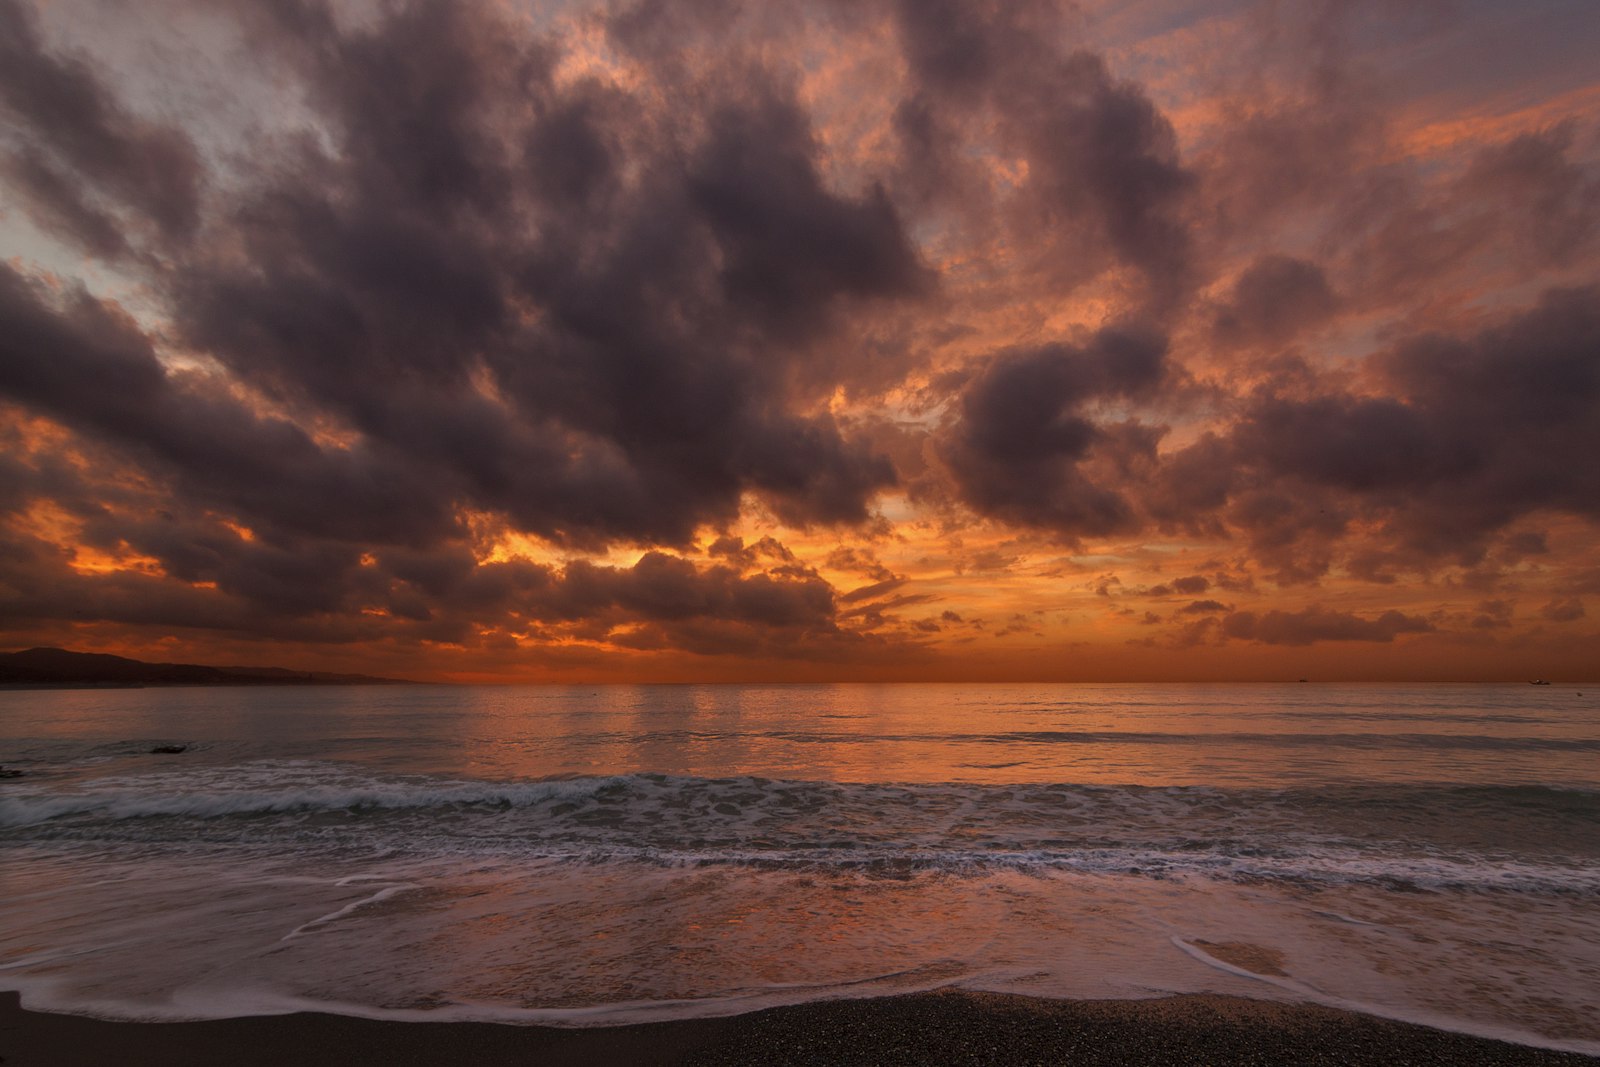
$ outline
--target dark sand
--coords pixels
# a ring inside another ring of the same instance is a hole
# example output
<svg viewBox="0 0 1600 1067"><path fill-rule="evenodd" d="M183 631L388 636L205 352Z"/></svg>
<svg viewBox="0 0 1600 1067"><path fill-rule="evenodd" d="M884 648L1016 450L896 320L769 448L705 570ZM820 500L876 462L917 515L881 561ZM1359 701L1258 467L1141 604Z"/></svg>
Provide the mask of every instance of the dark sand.
<svg viewBox="0 0 1600 1067"><path fill-rule="evenodd" d="M0 1054L6 1067L154 1065L422 1065L527 1065L808 1064L1019 1064L1406 1065L1597 1065L1600 1058L1523 1047L1309 1005L1289 1005L1219 996L1183 996L1151 1001L1058 1001L945 991L876 999L820 1002L729 1017L610 1028L564 1029L493 1024L384 1022L329 1015L303 1014L178 1023L113 1022L21 1010L17 993L0 993Z"/></svg>

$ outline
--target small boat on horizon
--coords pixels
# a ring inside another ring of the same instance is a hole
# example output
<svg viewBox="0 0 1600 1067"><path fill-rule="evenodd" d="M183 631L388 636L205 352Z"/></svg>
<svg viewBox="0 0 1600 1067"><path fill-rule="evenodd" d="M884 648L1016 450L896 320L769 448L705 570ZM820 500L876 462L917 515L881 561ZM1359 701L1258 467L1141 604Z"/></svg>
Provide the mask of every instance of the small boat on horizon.
<svg viewBox="0 0 1600 1067"><path fill-rule="evenodd" d="M1529 684L1543 686L1552 684L1548 681L1543 679L1533 679Z"/></svg>

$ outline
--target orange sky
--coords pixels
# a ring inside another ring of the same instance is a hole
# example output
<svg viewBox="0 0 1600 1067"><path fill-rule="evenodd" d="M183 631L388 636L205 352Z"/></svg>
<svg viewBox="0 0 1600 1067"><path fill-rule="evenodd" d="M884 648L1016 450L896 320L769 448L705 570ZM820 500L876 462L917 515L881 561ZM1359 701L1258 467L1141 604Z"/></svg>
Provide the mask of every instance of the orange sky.
<svg viewBox="0 0 1600 1067"><path fill-rule="evenodd" d="M1225 3L857 5L302 3L267 13L0 0L0 104L13 131L0 147L0 648L54 645L165 660L257 664L472 681L1403 679L1593 678L1600 654L1600 86L1593 69L1600 28L1587 0L1423 5Z"/></svg>

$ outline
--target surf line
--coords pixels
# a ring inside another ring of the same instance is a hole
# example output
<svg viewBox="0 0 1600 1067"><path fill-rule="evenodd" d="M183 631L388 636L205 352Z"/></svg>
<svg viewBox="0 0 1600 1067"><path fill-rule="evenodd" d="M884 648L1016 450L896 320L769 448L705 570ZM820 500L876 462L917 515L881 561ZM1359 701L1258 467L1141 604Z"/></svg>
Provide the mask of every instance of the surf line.
<svg viewBox="0 0 1600 1067"><path fill-rule="evenodd" d="M1330 995L1310 984L1295 979L1286 974L1273 975L1257 971L1214 956L1203 948L1180 936L1172 936L1168 939L1176 947L1189 956L1206 965L1230 974L1263 982L1296 994L1302 998L1334 1006L1361 1010L1351 1003Z"/></svg>
<svg viewBox="0 0 1600 1067"><path fill-rule="evenodd" d="M363 907L383 901L405 891L420 888L416 883L399 882L387 885L371 895L348 904L334 911L302 924L280 938L280 942L289 941L327 924L337 921ZM334 884L339 887L344 887L354 882L367 880L368 876L355 876L351 878L342 879Z"/></svg>

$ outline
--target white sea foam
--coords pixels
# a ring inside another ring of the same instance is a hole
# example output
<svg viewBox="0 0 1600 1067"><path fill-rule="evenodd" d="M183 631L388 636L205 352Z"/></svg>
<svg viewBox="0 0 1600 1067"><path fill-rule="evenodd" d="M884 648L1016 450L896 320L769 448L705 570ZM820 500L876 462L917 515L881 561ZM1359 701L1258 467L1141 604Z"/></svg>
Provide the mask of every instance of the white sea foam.
<svg viewBox="0 0 1600 1067"><path fill-rule="evenodd" d="M1263 880L1600 895L1600 865L1594 864L1596 797L1585 792L1530 788L1379 787L1352 791L1232 791L1208 788L940 785L627 775L518 781L375 775L350 766L311 761L280 761L95 779L58 791L11 787L0 800L0 823L18 840L141 842L173 848L248 847L260 852L318 849L365 855L396 850L435 856L553 858L569 861L868 870L890 875L1055 869L1173 879ZM1535 825L1554 846L1518 855L1506 847Z"/></svg>
<svg viewBox="0 0 1600 1067"><path fill-rule="evenodd" d="M1219 958L1188 939L1173 935L1170 942L1191 958L1219 971L1266 985L1293 1001L1314 1003L1342 1010L1383 1017L1444 1030L1468 1033L1513 1043L1600 1056L1600 1040L1565 1039L1553 1038L1510 1021L1487 1023L1483 1020L1408 1005L1354 1000L1333 994L1314 984L1290 976L1257 972Z"/></svg>
<svg viewBox="0 0 1600 1067"><path fill-rule="evenodd" d="M318 917L296 927L283 936L281 940L288 941L301 936L318 928L345 918L360 909L389 899L401 893L419 888L416 884L409 883L399 883L386 886L369 896L352 902L324 915ZM352 883L354 879L342 879L334 884L342 887Z"/></svg>
<svg viewBox="0 0 1600 1067"><path fill-rule="evenodd" d="M1124 997L1210 991L1335 1003L1495 1036L1600 1052L1600 776L1600 712L1524 689L1241 687L663 689L634 691L398 690L330 694L169 692L14 695L0 726L6 761L26 774L0 784L0 956L4 978L34 1005L127 1017L202 1017L312 1009L389 1018L468 1018L578 1025L717 1014L794 1001L955 985L1055 996ZM1282 956L1284 976L1238 973L1186 950L1202 942L1264 945ZM152 757L145 736L193 741L185 755ZM94 701L96 714L74 720L75 701Z"/></svg>
<svg viewBox="0 0 1600 1067"><path fill-rule="evenodd" d="M279 765L252 765L201 774L105 778L72 792L28 795L15 788L0 797L0 827L32 825L63 817L86 815L115 820L171 816L195 818L297 812L427 809L463 805L527 806L603 787L607 779L493 783L414 777L382 779L306 763Z"/></svg>

